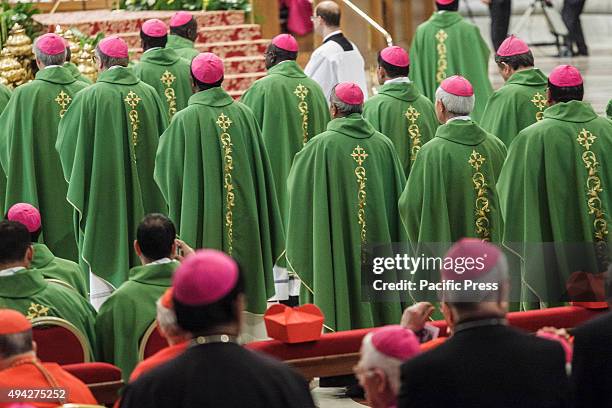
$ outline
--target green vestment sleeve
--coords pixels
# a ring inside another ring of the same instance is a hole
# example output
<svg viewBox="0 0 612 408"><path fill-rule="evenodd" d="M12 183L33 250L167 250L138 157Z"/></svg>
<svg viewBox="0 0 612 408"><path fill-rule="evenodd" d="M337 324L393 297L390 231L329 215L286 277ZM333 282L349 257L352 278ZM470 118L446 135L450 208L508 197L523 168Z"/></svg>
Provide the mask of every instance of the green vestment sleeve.
<svg viewBox="0 0 612 408"><path fill-rule="evenodd" d="M609 187L612 179L612 166L607 165L606 159L612 149L612 123L608 120L597 116L589 104L577 100L566 103L558 103L545 110L543 120L523 130L510 145L507 159L498 182L498 186L505 223L503 242L521 257L523 264L523 300L531 302L559 302L566 291L566 282L573 271L597 271L603 259L595 250L580 257L570 256L563 249L543 262L541 243L609 243L610 210L612 206L612 193Z"/></svg>
<svg viewBox="0 0 612 408"><path fill-rule="evenodd" d="M137 79L128 68L121 67L102 72L95 84L79 92L60 123L56 148L59 153L65 179L69 183L67 197L75 212L81 267L117 287L127 278L126 273L131 265L140 264L132 248L137 226L144 215L153 212L166 212L167 207L153 179L154 163L159 137L167 125L166 112L153 88Z"/></svg>
<svg viewBox="0 0 612 408"><path fill-rule="evenodd" d="M408 177L412 165L421 146L433 138L439 125L434 106L432 102L421 94L412 83L403 83L389 83L382 86L377 95L367 100L364 106L363 116L372 124L374 128L392 140L405 173Z"/></svg>
<svg viewBox="0 0 612 408"><path fill-rule="evenodd" d="M132 268L129 279L103 303L96 319L96 331L100 352L99 356L102 361L109 362L121 368L123 380L127 382L132 371L139 361L139 347L143 336L147 328L156 320L156 303L171 284L171 277L178 264L174 261L168 263L152 265L148 265Z"/></svg>
<svg viewBox="0 0 612 408"><path fill-rule="evenodd" d="M196 248L212 248L224 251L234 257L242 267L245 277L248 311L255 313L265 313L268 298L274 295L273 268L284 253L284 231L275 192L274 181L267 153L264 147L260 130L251 110L242 103L236 102L221 88L213 88L192 95L187 108L176 114L168 129L161 137L156 161L155 178L169 206L169 215L177 227L181 239Z"/></svg>
<svg viewBox="0 0 612 408"><path fill-rule="evenodd" d="M43 69L37 73L35 80L16 89L7 107L0 117L0 123L4 123L0 130L0 161L7 177L7 182L4 208L9 208L14 204L22 202L30 203L40 210L42 225L42 240L55 255L76 261L78 257L73 220L73 209L66 200L67 185L64 179L59 156L54 148L57 138L57 131L60 120L66 112L77 92L86 87L83 83L76 81L64 67Z"/></svg>
<svg viewBox="0 0 612 408"><path fill-rule="evenodd" d="M302 303L313 302L324 312L326 328L333 330L348 330L398 322L402 312L401 302L376 303L361 301L361 247L365 244L386 244L406 240L398 215L397 203L405 182L405 177L392 142L377 131L358 114L333 120L328 124L327 131L312 139L296 156L288 179L289 209L287 236L287 259L290 269L298 275L302 282Z"/></svg>
<svg viewBox="0 0 612 408"><path fill-rule="evenodd" d="M157 92L170 120L176 112L181 110L187 106L188 101L192 94L192 81L189 62L183 58L179 57L175 50L168 48L157 48L146 51L142 56L139 63L134 66L133 70L135 75L144 82L152 86Z"/></svg>
<svg viewBox="0 0 612 408"><path fill-rule="evenodd" d="M495 242L501 242L503 227L496 185L506 154L506 148L500 140L484 131L471 121L456 120L439 127L435 138L421 148L413 166L399 203L400 213L411 243L453 243L464 237L475 237Z"/></svg>
<svg viewBox="0 0 612 408"><path fill-rule="evenodd" d="M475 106L471 116L477 123L483 114L487 101L493 90L488 75L488 63L490 51L477 26L465 21L458 12L435 12L428 21L420 25L415 34L410 50L410 77L415 83L418 89L433 102L435 102L435 92L441 82L447 77L454 75L461 75L468 79L473 86L475 97Z"/></svg>
<svg viewBox="0 0 612 408"><path fill-rule="evenodd" d="M544 109L547 107L547 78L538 68L533 68L519 71L510 77L506 84L490 97L480 123L483 129L496 136L508 146L516 135L525 128L542 119Z"/></svg>
<svg viewBox="0 0 612 408"><path fill-rule="evenodd" d="M270 69L267 76L255 82L242 97L242 102L251 108L261 128L264 142L270 160L275 182L276 191L284 222L288 211L287 190L287 178L295 155L309 139L324 131L329 119L329 110L323 92L318 84L306 76L295 61L286 61L275 66Z"/></svg>

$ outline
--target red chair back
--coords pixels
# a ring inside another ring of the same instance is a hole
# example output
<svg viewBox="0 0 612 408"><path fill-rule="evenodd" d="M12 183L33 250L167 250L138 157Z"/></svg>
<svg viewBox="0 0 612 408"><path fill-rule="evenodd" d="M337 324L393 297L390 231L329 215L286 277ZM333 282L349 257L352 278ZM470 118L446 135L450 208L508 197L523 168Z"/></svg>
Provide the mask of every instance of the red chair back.
<svg viewBox="0 0 612 408"><path fill-rule="evenodd" d="M118 393L123 385L120 369L112 364L95 362L97 363L86 363L66 365L61 367L79 379L87 385L96 399L100 404L109 405L113 404L118 398Z"/></svg>
<svg viewBox="0 0 612 408"><path fill-rule="evenodd" d="M141 361L153 355L159 351L169 346L167 340L162 336L160 332L156 321L154 321L145 332L141 340L139 351L139 358Z"/></svg>
<svg viewBox="0 0 612 408"><path fill-rule="evenodd" d="M61 365L88 362L90 359L90 350L88 341L80 331L70 323L63 319L52 317L35 318L32 322L33 328L33 339L37 345L37 356L44 362L55 362Z"/></svg>

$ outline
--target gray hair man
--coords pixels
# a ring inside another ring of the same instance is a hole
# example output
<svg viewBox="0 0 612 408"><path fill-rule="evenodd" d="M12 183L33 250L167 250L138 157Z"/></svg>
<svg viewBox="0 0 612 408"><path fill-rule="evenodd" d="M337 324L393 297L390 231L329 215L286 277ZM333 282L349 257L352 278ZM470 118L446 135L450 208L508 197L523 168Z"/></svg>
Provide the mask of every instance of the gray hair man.
<svg viewBox="0 0 612 408"><path fill-rule="evenodd" d="M363 338L359 362L354 369L357 379L365 391L365 395L369 406L375 408L381 408L396 407L400 385L400 368L401 364L420 353L419 341L413 332L398 325L390 325L375 330L369 333Z"/></svg>

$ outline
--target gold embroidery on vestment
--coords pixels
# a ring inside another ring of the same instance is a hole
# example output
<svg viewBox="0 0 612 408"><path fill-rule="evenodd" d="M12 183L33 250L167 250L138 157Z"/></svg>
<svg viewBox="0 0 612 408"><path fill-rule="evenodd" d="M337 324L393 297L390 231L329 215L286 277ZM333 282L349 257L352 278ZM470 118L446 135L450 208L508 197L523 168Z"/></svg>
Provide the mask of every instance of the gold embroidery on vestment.
<svg viewBox="0 0 612 408"><path fill-rule="evenodd" d="M298 109L302 118L302 125L301 123L303 138L303 145L307 142L309 137L308 132L309 109L308 104L306 101L306 98L309 92L308 88L301 84L299 84L293 92L297 97L300 100L298 104Z"/></svg>
<svg viewBox="0 0 612 408"><path fill-rule="evenodd" d="M437 67L436 79L438 86L446 77L446 72L448 64L447 59L447 50L445 42L448 37L447 33L444 30L440 29L435 36L438 42L437 47L438 58Z"/></svg>
<svg viewBox="0 0 612 408"><path fill-rule="evenodd" d="M220 139L223 150L223 184L226 196L226 206L225 222L227 237L227 248L226 252L230 255L232 255L233 247L233 208L235 205L235 198L232 173L233 169L233 154L231 135L227 132L233 123L230 118L223 113L218 116L216 123L221 129L222 131Z"/></svg>
<svg viewBox="0 0 612 408"><path fill-rule="evenodd" d="M30 320L40 317L44 317L48 315L49 309L48 307L35 303L31 302L29 309L28 307L26 318Z"/></svg>
<svg viewBox="0 0 612 408"><path fill-rule="evenodd" d="M543 112L544 110L547 106L547 100L545 96L538 92L533 96L533 98L531 101L538 110L538 112L536 112L536 121L539 121L543 119Z"/></svg>
<svg viewBox="0 0 612 408"><path fill-rule="evenodd" d="M357 145L353 150L351 156L357 163L357 167L355 169L355 174L357 179L358 189L358 222L360 226L360 233L361 243L364 244L366 240L366 219L365 208L367 204L366 197L366 181L367 181L365 168L362 166L368 155L365 150L361 146Z"/></svg>
<svg viewBox="0 0 612 408"><path fill-rule="evenodd" d="M417 110L417 109L410 105L405 113L405 117L407 118L410 123L408 129L409 136L411 140L410 159L412 161L416 160L416 156L421 147L421 139L420 128L416 123L418 118L421 114Z"/></svg>
<svg viewBox="0 0 612 408"><path fill-rule="evenodd" d="M61 108L59 114L60 118L64 118L63 117L67 109L72 100L72 98L66 93L62 90L60 92L55 99L55 103L56 101Z"/></svg>
<svg viewBox="0 0 612 408"><path fill-rule="evenodd" d="M170 71L166 70L159 79L165 87L164 93L168 106L168 113L171 120L173 116L177 111L175 91L172 87L173 83L175 82L176 78Z"/></svg>
<svg viewBox="0 0 612 408"><path fill-rule="evenodd" d="M136 163L136 147L138 143L139 114L136 108L141 101L142 100L135 92L130 90L126 97L125 97L124 101L131 109L128 114L131 124L131 140L133 148L133 159Z"/></svg>
<svg viewBox="0 0 612 408"><path fill-rule="evenodd" d="M488 217L490 203L487 194L487 184L484 174L480 170L486 160L486 158L475 150L473 150L468 161L471 167L475 170L472 177L474 188L476 193L475 210L475 232L479 238L485 241L491 241L490 230L490 221Z"/></svg>

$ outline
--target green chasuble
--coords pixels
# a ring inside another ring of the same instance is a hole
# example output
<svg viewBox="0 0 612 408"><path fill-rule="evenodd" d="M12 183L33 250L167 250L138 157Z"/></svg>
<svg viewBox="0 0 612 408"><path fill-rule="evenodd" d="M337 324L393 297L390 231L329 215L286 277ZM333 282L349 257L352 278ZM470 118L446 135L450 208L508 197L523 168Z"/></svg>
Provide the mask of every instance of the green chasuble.
<svg viewBox="0 0 612 408"><path fill-rule="evenodd" d="M498 183L502 211L506 221L503 240L504 244L513 248L523 260L525 266L523 279L524 285L530 289L523 292L523 301L555 302L559 300L558 295L565 291L565 284L572 271L579 270L593 272L599 260L595 250L579 258L582 265L571 267L577 256L566 256L566 250L560 251L547 265L533 268L539 261L534 243L558 242L573 243L610 241L609 231L612 220L612 166L609 160L612 149L612 123L607 119L598 116L589 104L579 101L572 101L567 103L558 103L545 110L543 120L521 131L510 146L507 159Z"/></svg>
<svg viewBox="0 0 612 408"><path fill-rule="evenodd" d="M432 102L424 96L420 92L412 82L392 82L385 84L378 89L378 94L367 100L364 106L363 116L372 124L375 129L388 137L393 141L406 176L408 176L411 167L421 146L433 138L439 125L434 106Z"/></svg>
<svg viewBox="0 0 612 408"><path fill-rule="evenodd" d="M76 93L85 88L85 84L73 78L69 71L61 66L42 70L37 73L34 81L16 88L7 107L0 117L0 161L7 177L5 204L6 210L15 203L24 202L32 204L40 210L42 223L42 240L55 255L77 261L78 257L73 221L73 209L66 200L67 185L63 176L59 156L54 148L56 142L58 125L74 98Z"/></svg>
<svg viewBox="0 0 612 408"><path fill-rule="evenodd" d="M122 284L101 306L96 321L96 331L99 347L101 360L113 364L121 368L123 378L126 382L138 361L139 345L144 333L156 318L156 302L171 285L172 274L179 264L176 260L167 263L146 265L132 268L129 274L129 280Z"/></svg>
<svg viewBox="0 0 612 408"><path fill-rule="evenodd" d="M401 302L375 303L361 301L361 246L368 243L379 244L406 241L398 214L397 203L405 182L404 172L391 140L377 131L358 113L346 117L334 119L327 125L327 130L310 141L296 156L288 179L289 209L287 236L287 259L289 266L302 280L302 303L313 302L323 311L327 328L333 330L345 330L396 323L401 319L402 307Z"/></svg>
<svg viewBox="0 0 612 408"><path fill-rule="evenodd" d="M234 257L240 265L246 279L247 311L255 313L265 313L268 298L274 295L273 269L284 251L284 231L275 192L274 181L267 153L264 147L259 127L251 110L240 102L235 102L222 88L216 87L194 94L190 99L188 107L177 113L167 130L161 137L156 159L155 178L169 206L169 215L177 227L181 238L192 247L222 250Z"/></svg>
<svg viewBox="0 0 612 408"><path fill-rule="evenodd" d="M199 51L194 47L194 42L186 38L173 34L169 34L167 43L165 48L169 48L175 50L180 57L190 61L198 55Z"/></svg>
<svg viewBox="0 0 612 408"><path fill-rule="evenodd" d="M547 77L536 67L515 72L508 80L503 87L498 90L490 97L480 123L483 129L495 135L508 146L514 138L521 130L542 119L543 113L547 106Z"/></svg>
<svg viewBox="0 0 612 408"><path fill-rule="evenodd" d="M295 61L285 61L269 69L267 76L255 82L242 97L241 101L251 108L262 130L263 140L271 162L279 205L285 223L288 210L287 189L287 178L295 155L309 139L324 131L329 119L329 109L322 90L318 84L306 76Z"/></svg>
<svg viewBox="0 0 612 408"><path fill-rule="evenodd" d="M69 285L86 299L88 299L88 292L86 276L82 269L77 263L54 256L47 246L43 244L33 243L34 255L30 267L40 271L45 279L52 279L59 280Z"/></svg>
<svg viewBox="0 0 612 408"><path fill-rule="evenodd" d="M77 65L71 62L66 62L65 64L64 62L64 67L68 69L73 77L74 78L79 81L83 82L88 85L92 84L94 82L93 81L81 73L78 68Z"/></svg>
<svg viewBox="0 0 612 408"><path fill-rule="evenodd" d="M429 20L418 27L410 49L410 77L426 97L435 102L435 92L442 81L447 77L454 75L461 75L468 79L473 86L475 95L475 107L471 117L478 122L484 111L487 101L493 90L488 75L488 63L490 52L489 47L482 37L478 27L464 20L458 12L435 12Z"/></svg>
<svg viewBox="0 0 612 408"><path fill-rule="evenodd" d="M74 325L86 338L89 342L93 353L94 358L97 354L95 332L95 310L85 299L73 290L55 283L47 282L44 278L42 273L36 269L24 269L7 276L0 276L0 308L9 308L19 311L29 319L40 317L57 317L66 320Z"/></svg>
<svg viewBox="0 0 612 408"><path fill-rule="evenodd" d="M413 166L399 204L401 217L411 243L452 243L464 237L474 237L500 243L502 237L503 227L496 185L506 154L506 148L498 138L487 133L471 120L456 119L448 122L437 129L436 137L422 147Z"/></svg>
<svg viewBox="0 0 612 408"><path fill-rule="evenodd" d="M4 207L4 199L6 191L6 175L0 164L0 213L4 215L6 211ZM4 85L0 85L0 112L1 114L5 107L7 105L11 95L11 91L6 87Z"/></svg>
<svg viewBox="0 0 612 408"><path fill-rule="evenodd" d="M156 212L166 213L166 205L153 179L154 160L159 138L167 124L166 112L154 89L136 78L128 68L119 67L101 72L97 82L77 94L60 124L56 148L60 155L64 176L69 184L67 198L74 208L81 266L88 271L109 282L116 287L127 279L126 273L131 265L137 265L139 261L132 247L138 224L145 214Z"/></svg>
<svg viewBox="0 0 612 408"><path fill-rule="evenodd" d="M144 82L152 86L157 92L166 109L170 120L176 112L181 110L186 107L189 99L193 95L192 84L192 80L189 62L178 55L173 49L167 48L155 48L145 51L142 56L139 63L134 66L133 70L134 74Z"/></svg>

